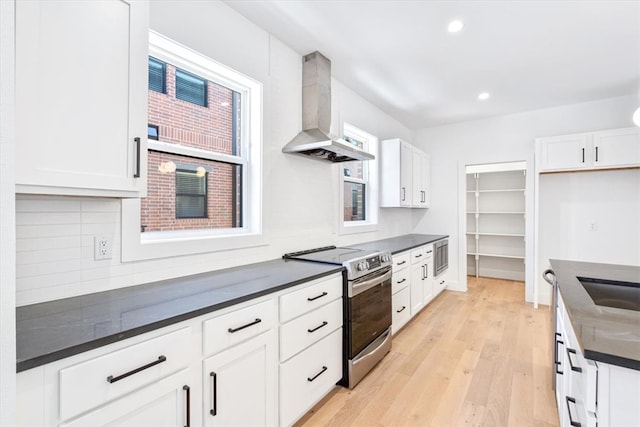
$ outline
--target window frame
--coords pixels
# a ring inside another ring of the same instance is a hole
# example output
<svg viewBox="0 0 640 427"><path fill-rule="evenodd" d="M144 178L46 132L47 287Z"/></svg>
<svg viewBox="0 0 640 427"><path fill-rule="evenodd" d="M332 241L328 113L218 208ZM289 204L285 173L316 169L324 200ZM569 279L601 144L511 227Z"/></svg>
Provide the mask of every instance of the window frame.
<svg viewBox="0 0 640 427"><path fill-rule="evenodd" d="M240 155L230 155L163 142L161 135L158 141L147 140L147 149L240 165L242 169L242 198L243 214L240 227L192 230L153 231L141 233L140 217L141 203L139 198L122 199L122 261L131 261L262 246L267 244L262 232L262 120L263 84L164 36L151 30L149 34L149 56L216 83L227 87L240 94L242 98L241 108Z"/></svg>
<svg viewBox="0 0 640 427"><path fill-rule="evenodd" d="M339 201L338 230L339 234L349 234L378 231L378 219L379 201L378 194L379 190L378 181L379 171L378 164L378 151L379 141L377 137L355 126L348 123L344 123L343 128L343 135L363 142L364 146L364 150L374 155L376 159L365 161L363 171L363 178L357 178L350 176L345 176L344 171L344 167L342 163L338 163L339 186L338 193ZM365 197L363 201L365 214L365 220L344 221L344 217L344 189L347 182L365 185Z"/></svg>

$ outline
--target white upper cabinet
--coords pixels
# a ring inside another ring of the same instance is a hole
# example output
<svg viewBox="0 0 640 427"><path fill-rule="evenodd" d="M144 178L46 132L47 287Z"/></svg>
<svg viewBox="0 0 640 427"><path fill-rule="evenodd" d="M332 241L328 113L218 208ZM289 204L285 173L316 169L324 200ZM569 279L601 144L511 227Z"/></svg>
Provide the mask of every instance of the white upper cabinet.
<svg viewBox="0 0 640 427"><path fill-rule="evenodd" d="M640 128L636 127L603 131L593 133L593 163L595 167L617 167L640 166Z"/></svg>
<svg viewBox="0 0 640 427"><path fill-rule="evenodd" d="M606 168L635 167L640 166L640 128L635 127L586 133L543 138L537 140L538 147L537 151L538 155L539 168L540 172L580 170Z"/></svg>
<svg viewBox="0 0 640 427"><path fill-rule="evenodd" d="M146 163L148 52L148 2L113 0L93 2L51 0L16 2L16 183L18 192L57 194L141 196L146 192Z"/></svg>
<svg viewBox="0 0 640 427"><path fill-rule="evenodd" d="M381 141L381 207L407 207L428 208L430 201L430 159L428 155L405 141L398 139Z"/></svg>

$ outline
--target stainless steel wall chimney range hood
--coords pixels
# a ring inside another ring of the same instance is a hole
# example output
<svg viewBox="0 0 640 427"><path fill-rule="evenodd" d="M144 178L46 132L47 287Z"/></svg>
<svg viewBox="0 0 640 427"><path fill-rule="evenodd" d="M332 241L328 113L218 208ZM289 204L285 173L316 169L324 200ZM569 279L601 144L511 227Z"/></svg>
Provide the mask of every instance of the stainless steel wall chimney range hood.
<svg viewBox="0 0 640 427"><path fill-rule="evenodd" d="M302 131L281 150L285 153L304 155L314 158L334 162L340 162L356 160L373 160L374 156L343 140L329 134L331 119L331 63L326 57L316 51L303 57L302 98Z"/></svg>

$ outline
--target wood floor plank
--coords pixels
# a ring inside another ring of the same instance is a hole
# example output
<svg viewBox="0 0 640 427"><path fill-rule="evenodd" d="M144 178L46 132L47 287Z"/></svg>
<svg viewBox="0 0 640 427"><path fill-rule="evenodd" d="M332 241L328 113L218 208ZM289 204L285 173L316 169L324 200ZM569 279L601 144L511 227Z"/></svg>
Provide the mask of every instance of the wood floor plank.
<svg viewBox="0 0 640 427"><path fill-rule="evenodd" d="M551 368L550 345L551 328L549 310L544 306L537 310L524 302L524 283L515 281L469 277L467 293L444 291L394 336L392 350L361 383L352 390L337 388L298 422L296 426L372 426L376 427L399 426L558 426L558 418L550 377Z"/></svg>

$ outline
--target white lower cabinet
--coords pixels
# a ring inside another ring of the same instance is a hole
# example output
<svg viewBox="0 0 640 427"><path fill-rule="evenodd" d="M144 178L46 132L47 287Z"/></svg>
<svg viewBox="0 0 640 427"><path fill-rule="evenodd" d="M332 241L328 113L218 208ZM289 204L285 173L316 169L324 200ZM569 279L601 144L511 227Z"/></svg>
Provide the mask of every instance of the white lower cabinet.
<svg viewBox="0 0 640 427"><path fill-rule="evenodd" d="M92 411L73 420L60 424L65 427L93 427L97 426L140 427L180 427L192 425L192 411L198 407L191 402L191 387L188 385L191 379L189 370L185 370L166 378L165 378L98 409ZM84 394L88 391L84 389Z"/></svg>
<svg viewBox="0 0 640 427"><path fill-rule="evenodd" d="M342 330L338 329L301 353L280 365L280 426L290 426L310 409L331 390L342 377Z"/></svg>
<svg viewBox="0 0 640 427"><path fill-rule="evenodd" d="M276 405L275 398L277 390L276 379L276 337L274 331L268 331L245 342L206 359L203 363L203 398L204 402L203 425L208 426L268 426L276 424Z"/></svg>
<svg viewBox="0 0 640 427"><path fill-rule="evenodd" d="M342 336L343 314L342 281L341 275L335 275L324 279L317 280L280 296L280 323L279 425L284 426L292 425L321 399L334 388L336 384L342 377Z"/></svg>
<svg viewBox="0 0 640 427"><path fill-rule="evenodd" d="M398 331L410 320L411 316L410 300L411 300L410 288L407 286L392 295L392 334L394 334Z"/></svg>
<svg viewBox="0 0 640 427"><path fill-rule="evenodd" d="M638 398L640 391L640 371L588 359L583 356L561 295L559 295L557 301L556 347L558 353L557 358L556 395L561 427L566 427L579 425L583 427L623 427L640 425L640 409L638 405Z"/></svg>
<svg viewBox="0 0 640 427"><path fill-rule="evenodd" d="M16 426L88 426L168 427L173 426L270 426L292 424L331 390L342 377L342 273L338 273L163 328L37 367L17 374L16 401Z"/></svg>

